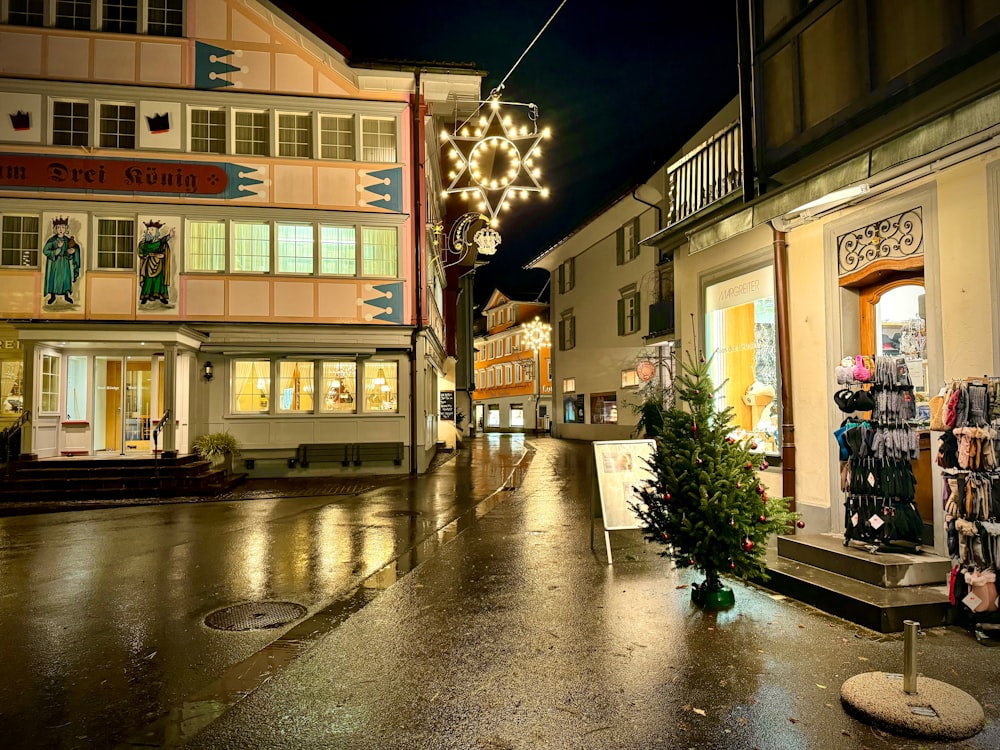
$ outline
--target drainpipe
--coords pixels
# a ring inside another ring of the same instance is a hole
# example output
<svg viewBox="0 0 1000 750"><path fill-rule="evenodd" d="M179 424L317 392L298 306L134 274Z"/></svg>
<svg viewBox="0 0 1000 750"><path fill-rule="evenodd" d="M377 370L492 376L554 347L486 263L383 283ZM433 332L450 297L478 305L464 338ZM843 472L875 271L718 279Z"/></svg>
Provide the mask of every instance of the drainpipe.
<svg viewBox="0 0 1000 750"><path fill-rule="evenodd" d="M777 323L777 334L781 383L782 443L781 455L782 459L782 496L789 498L789 509L795 512L795 465L794 418L792 400L792 372L790 360L787 271L787 250L785 233L772 227L773 237ZM794 526L790 531L794 534Z"/></svg>
<svg viewBox="0 0 1000 750"><path fill-rule="evenodd" d="M416 452L419 431L418 416L417 370L419 362L416 349L423 327L423 268L423 212L421 199L423 183L421 174L423 118L421 111L420 82L420 70L415 72L415 88L412 102L413 180L413 211L412 216L414 235L414 293L416 324L411 336L411 344L409 349L410 369L410 464L409 471L411 475L418 473Z"/></svg>

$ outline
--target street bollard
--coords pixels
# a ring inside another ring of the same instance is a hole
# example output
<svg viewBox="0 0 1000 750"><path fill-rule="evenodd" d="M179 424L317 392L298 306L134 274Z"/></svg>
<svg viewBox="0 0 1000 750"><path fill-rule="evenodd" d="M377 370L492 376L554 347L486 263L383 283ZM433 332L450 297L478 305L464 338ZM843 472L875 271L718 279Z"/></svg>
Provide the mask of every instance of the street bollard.
<svg viewBox="0 0 1000 750"><path fill-rule="evenodd" d="M919 628L919 622L911 620L904 620L904 656L903 679L903 689L906 694L917 694L916 641Z"/></svg>

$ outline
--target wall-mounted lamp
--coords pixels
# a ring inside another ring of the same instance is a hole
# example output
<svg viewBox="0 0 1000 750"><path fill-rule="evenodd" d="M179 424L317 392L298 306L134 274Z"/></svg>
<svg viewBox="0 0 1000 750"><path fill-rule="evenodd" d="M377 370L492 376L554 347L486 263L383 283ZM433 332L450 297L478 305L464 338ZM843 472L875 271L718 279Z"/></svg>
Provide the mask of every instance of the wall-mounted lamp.
<svg viewBox="0 0 1000 750"><path fill-rule="evenodd" d="M203 369L203 376L206 381L210 381L213 379L214 375L213 367L212 363L209 361L204 364Z"/></svg>

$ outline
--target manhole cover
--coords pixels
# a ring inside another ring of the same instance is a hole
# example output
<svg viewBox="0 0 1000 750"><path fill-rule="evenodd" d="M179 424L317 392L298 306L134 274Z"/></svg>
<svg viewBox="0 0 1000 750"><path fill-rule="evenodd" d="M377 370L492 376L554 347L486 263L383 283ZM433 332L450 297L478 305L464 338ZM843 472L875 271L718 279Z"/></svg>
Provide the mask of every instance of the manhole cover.
<svg viewBox="0 0 1000 750"><path fill-rule="evenodd" d="M230 631L244 631L277 627L300 618L306 613L306 609L296 603L276 601L262 601L245 603L226 607L211 613L205 619L205 624L215 629Z"/></svg>
<svg viewBox="0 0 1000 750"><path fill-rule="evenodd" d="M422 515L420 511L410 510L392 510L375 513L376 516L385 518L406 517L416 517Z"/></svg>

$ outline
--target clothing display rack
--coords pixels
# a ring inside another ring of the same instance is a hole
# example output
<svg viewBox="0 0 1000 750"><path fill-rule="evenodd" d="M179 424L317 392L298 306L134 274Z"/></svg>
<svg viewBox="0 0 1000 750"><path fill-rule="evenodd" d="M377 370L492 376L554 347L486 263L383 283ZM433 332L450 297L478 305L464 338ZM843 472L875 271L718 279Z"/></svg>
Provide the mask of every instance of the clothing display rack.
<svg viewBox="0 0 1000 750"><path fill-rule="evenodd" d="M932 429L942 429L936 461L942 469L947 548L953 565L949 580L949 595L957 620L974 632L977 638L1000 637L1000 608L996 580L1000 558L1000 425L1000 378L984 377L951 382L934 399L932 406Z"/></svg>
<svg viewBox="0 0 1000 750"><path fill-rule="evenodd" d="M919 553L923 538L923 522L914 502L916 483L911 461L919 457L919 435L910 422L916 418L916 402L907 364L903 357L855 357L853 367L847 357L837 371L837 383L847 386L836 393L834 399L840 409L848 415L835 432L841 459L840 488L845 495L844 546L854 541L861 542L871 553L883 548L900 548Z"/></svg>

